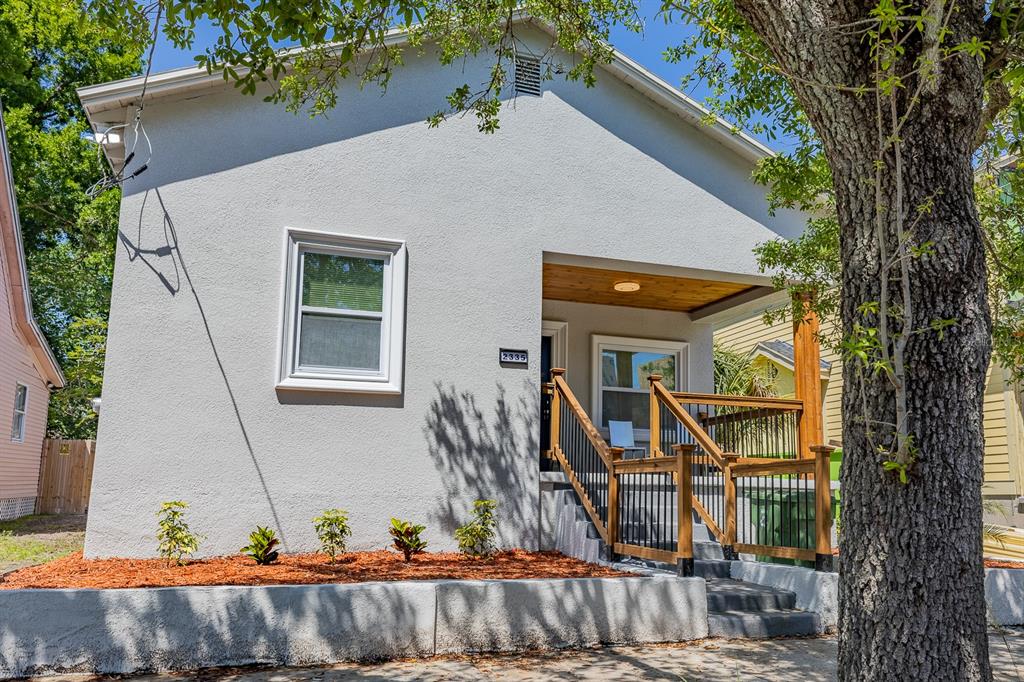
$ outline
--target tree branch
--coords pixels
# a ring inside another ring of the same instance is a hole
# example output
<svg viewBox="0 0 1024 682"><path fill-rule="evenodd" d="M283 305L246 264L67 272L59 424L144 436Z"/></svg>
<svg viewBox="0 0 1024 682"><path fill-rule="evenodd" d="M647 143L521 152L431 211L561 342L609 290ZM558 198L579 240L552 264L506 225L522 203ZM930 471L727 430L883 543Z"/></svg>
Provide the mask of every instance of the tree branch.
<svg viewBox="0 0 1024 682"><path fill-rule="evenodd" d="M1003 110L1010 104L1012 96L1000 74L996 74L989 82L986 88L986 100L981 115L979 125L975 133L973 143L975 149L980 148L985 142L991 125Z"/></svg>

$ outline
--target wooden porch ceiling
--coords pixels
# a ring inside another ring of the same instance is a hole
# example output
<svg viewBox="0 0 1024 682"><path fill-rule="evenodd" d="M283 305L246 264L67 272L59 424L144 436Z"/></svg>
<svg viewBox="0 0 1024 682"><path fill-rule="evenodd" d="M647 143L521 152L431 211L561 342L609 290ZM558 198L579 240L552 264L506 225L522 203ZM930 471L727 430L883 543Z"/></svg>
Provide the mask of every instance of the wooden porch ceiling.
<svg viewBox="0 0 1024 682"><path fill-rule="evenodd" d="M655 275L561 264L543 263L543 298L547 299L685 312L689 312L755 288L751 285L662 275ZM634 282L640 285L638 290L630 292L616 291L614 287L618 282Z"/></svg>

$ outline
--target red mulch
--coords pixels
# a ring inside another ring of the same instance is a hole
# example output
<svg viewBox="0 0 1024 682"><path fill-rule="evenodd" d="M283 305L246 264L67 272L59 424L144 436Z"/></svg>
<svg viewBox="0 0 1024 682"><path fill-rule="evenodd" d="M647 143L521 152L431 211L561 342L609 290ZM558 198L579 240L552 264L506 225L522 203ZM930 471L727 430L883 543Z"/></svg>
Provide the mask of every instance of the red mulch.
<svg viewBox="0 0 1024 682"><path fill-rule="evenodd" d="M1020 569L1024 569L1024 562L1004 560L990 559L986 558L983 565L987 568L999 568Z"/></svg>
<svg viewBox="0 0 1024 682"><path fill-rule="evenodd" d="M339 557L336 564L330 564L326 554L283 554L275 564L259 567L250 558L237 555L195 560L183 566L169 566L164 559L83 559L81 551L42 565L25 568L0 576L0 589L43 588L122 588L184 586L347 583L378 581L457 579L506 579L608 577L635 575L584 562L555 552L502 551L490 560L472 559L456 553L425 553L417 555L407 564L398 553L381 550L369 552L352 552Z"/></svg>
<svg viewBox="0 0 1024 682"><path fill-rule="evenodd" d="M1024 562L1018 561L1012 561L984 558L984 567L989 568L999 568L1020 569L1024 569ZM839 556L839 548L833 548L832 552L833 556Z"/></svg>

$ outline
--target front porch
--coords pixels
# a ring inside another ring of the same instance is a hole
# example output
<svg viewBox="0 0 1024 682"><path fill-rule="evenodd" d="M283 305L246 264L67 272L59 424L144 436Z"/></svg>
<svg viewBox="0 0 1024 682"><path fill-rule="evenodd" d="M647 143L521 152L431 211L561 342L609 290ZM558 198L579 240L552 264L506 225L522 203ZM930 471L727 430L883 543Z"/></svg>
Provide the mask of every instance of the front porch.
<svg viewBox="0 0 1024 682"><path fill-rule="evenodd" d="M542 369L543 397L541 436L542 467L564 473L603 541L607 556L624 555L676 565L685 574L693 573L695 520L704 527L726 560L742 552L831 568L833 494L829 474L831 450L824 446L817 319L809 311L793 328L795 397L787 399L714 394L711 316L738 306L747 306L773 291L750 281L730 281L630 268L597 268L562 262L544 264Z"/></svg>

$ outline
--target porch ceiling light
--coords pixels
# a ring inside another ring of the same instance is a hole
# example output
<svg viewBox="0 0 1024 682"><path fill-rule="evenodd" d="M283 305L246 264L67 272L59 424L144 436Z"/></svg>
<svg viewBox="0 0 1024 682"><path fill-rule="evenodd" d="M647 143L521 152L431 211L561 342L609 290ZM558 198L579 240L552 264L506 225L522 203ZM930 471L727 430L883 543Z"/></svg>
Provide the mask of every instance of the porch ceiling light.
<svg viewBox="0 0 1024 682"><path fill-rule="evenodd" d="M634 292L640 290L640 283L632 280L627 280L623 281L614 282L613 289L619 292Z"/></svg>

